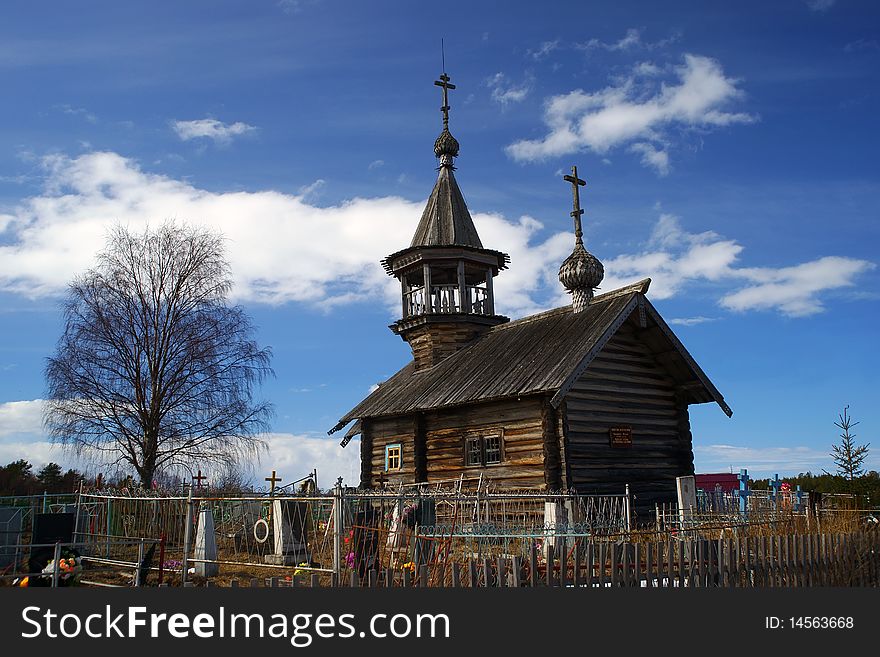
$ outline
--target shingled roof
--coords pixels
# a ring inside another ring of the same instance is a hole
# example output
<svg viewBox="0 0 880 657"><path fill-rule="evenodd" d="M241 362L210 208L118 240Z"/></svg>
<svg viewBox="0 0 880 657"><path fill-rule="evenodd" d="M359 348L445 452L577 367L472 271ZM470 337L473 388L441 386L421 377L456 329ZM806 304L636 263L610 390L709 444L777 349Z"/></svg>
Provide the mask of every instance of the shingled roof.
<svg viewBox="0 0 880 657"><path fill-rule="evenodd" d="M416 371L412 361L386 381L341 419L329 433L340 430L355 419L393 416L457 405L542 393L555 392L552 402L557 407L570 388L621 325L637 310L648 317L668 350L669 342L680 357L673 375L683 383L689 383L688 391L694 404L715 400L728 415L733 414L722 396L706 376L644 295L651 280L647 280L595 297L586 310L576 314L567 306L494 327L485 334L431 368ZM355 434L353 429L347 433L343 445Z"/></svg>
<svg viewBox="0 0 880 657"><path fill-rule="evenodd" d="M460 189L452 172L452 167L445 166L440 168L438 178L426 205L410 246L414 247L427 246L464 246L482 249L482 244Z"/></svg>

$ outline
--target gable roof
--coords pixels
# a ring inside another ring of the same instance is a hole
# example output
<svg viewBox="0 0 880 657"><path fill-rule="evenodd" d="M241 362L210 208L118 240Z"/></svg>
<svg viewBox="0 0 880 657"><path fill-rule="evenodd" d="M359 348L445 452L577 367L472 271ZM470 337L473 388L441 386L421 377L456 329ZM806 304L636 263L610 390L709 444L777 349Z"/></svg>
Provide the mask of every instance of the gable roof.
<svg viewBox="0 0 880 657"><path fill-rule="evenodd" d="M680 356L679 377L690 382L689 394L694 402L716 401L729 416L732 412L722 397L644 295L650 279L595 297L586 310L576 314L567 306L496 326L479 338L430 368L416 371L413 361L406 365L343 417L329 433L340 430L354 419L395 416L445 407L555 391L552 403L558 406L574 383L623 323L638 310L646 325L649 316L659 333L653 339L668 341ZM353 429L346 434L343 445L355 434Z"/></svg>

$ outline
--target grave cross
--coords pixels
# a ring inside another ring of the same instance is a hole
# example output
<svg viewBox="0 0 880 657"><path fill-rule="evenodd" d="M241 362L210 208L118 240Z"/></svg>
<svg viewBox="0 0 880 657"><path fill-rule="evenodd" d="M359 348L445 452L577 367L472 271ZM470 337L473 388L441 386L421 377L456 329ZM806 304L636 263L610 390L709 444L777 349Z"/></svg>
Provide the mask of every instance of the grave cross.
<svg viewBox="0 0 880 657"><path fill-rule="evenodd" d="M197 489L202 489L202 481L207 479L207 476L201 474L201 470L199 469L196 476L191 477L195 483Z"/></svg>
<svg viewBox="0 0 880 657"><path fill-rule="evenodd" d="M746 469L741 469L738 476L739 484L739 494L740 512L744 517L747 512L747 500L750 493L748 485L748 474Z"/></svg>
<svg viewBox="0 0 880 657"><path fill-rule="evenodd" d="M274 493L275 486L276 482L281 482L282 478L276 476L276 472L277 471L273 470L271 476L264 479L268 482L270 482L270 494Z"/></svg>
<svg viewBox="0 0 880 657"><path fill-rule="evenodd" d="M435 81L434 84L443 88L443 105L440 110L443 114L443 119L444 127L448 128L449 116L448 90L457 88L454 84L450 84L450 78L445 72L440 76L440 80Z"/></svg>
<svg viewBox="0 0 880 657"><path fill-rule="evenodd" d="M770 485L772 492L771 496L774 503L777 501L778 493L781 486L781 483L779 479L779 475L775 473L774 479L770 481Z"/></svg>
<svg viewBox="0 0 880 657"><path fill-rule="evenodd" d="M571 184L573 189L573 211L569 214L574 218L575 228L576 243L582 245L582 232L581 217L584 212L580 207L579 194L579 186L585 186L587 182L577 177L577 166L572 166L572 175L566 175L562 178Z"/></svg>

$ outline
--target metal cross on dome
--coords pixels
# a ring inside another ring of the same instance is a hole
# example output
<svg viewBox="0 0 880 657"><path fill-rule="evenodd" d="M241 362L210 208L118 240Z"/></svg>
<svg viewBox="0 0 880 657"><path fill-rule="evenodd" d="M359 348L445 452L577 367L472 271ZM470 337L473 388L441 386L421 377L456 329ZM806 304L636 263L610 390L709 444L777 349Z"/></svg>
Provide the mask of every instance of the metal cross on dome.
<svg viewBox="0 0 880 657"><path fill-rule="evenodd" d="M443 105L440 110L443 114L443 122L445 127L448 127L449 117L449 111L450 107L448 101L448 90L457 88L454 84L450 84L450 77L444 72L438 80L434 82L435 85L443 88Z"/></svg>
<svg viewBox="0 0 880 657"><path fill-rule="evenodd" d="M576 243L582 245L582 234L581 216L585 212L580 208L579 191L579 186L585 186L587 181L578 178L576 166L572 166L572 175L564 175L563 179L571 184L573 189L573 211L569 214L574 218L575 224L575 229Z"/></svg>

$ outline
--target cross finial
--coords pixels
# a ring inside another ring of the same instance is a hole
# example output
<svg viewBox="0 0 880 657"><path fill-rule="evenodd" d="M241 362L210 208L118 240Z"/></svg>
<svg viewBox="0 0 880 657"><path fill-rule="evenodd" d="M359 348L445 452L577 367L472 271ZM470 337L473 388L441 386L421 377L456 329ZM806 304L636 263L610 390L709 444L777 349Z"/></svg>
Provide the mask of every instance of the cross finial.
<svg viewBox="0 0 880 657"><path fill-rule="evenodd" d="M276 482L281 482L282 478L276 476L276 471L272 470L271 477L266 477L265 480L270 483L270 494L274 493L275 486Z"/></svg>
<svg viewBox="0 0 880 657"><path fill-rule="evenodd" d="M450 83L450 78L444 71L440 77L440 79L434 82L435 85L443 88L443 105L440 109L443 114L443 119L444 127L448 128L449 114L448 90L457 88L455 85Z"/></svg>
<svg viewBox="0 0 880 657"><path fill-rule="evenodd" d="M577 177L577 166L572 166L572 175L567 175L563 176L564 180L572 184L573 192L573 211L569 214L574 218L575 226L575 235L577 244L583 244L582 237L581 215L585 212L580 208L579 193L579 186L584 186L587 182Z"/></svg>

